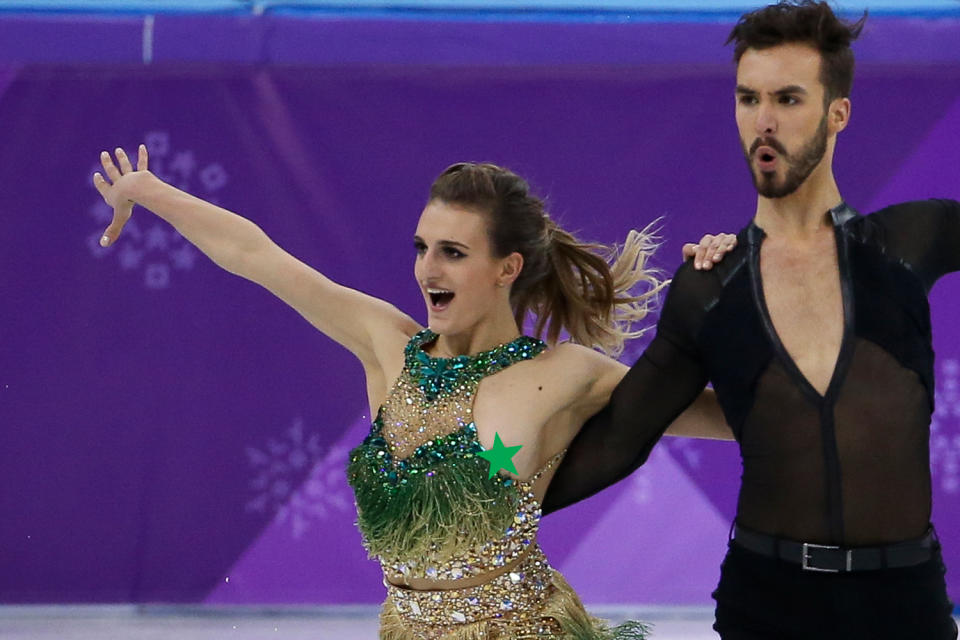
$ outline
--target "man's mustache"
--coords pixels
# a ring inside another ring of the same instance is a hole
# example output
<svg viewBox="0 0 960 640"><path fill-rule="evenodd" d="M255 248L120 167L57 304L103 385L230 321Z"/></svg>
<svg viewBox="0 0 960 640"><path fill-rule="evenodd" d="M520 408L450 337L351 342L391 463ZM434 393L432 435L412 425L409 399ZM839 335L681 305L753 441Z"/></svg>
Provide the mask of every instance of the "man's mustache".
<svg viewBox="0 0 960 640"><path fill-rule="evenodd" d="M787 151L783 145L779 141L774 138L757 138L750 147L748 155L752 157L760 146L767 146L773 149L782 155L788 155Z"/></svg>

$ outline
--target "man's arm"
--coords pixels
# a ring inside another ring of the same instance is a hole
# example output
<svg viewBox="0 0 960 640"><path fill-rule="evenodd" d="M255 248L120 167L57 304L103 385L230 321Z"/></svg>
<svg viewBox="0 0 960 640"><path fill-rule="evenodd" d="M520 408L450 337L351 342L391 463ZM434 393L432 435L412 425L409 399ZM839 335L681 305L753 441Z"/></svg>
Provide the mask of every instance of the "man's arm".
<svg viewBox="0 0 960 640"><path fill-rule="evenodd" d="M938 277L951 272L960 271L960 202L953 200L936 199L926 201L926 206L933 221L935 229L932 233L936 241L928 258L930 263L929 267Z"/></svg>
<svg viewBox="0 0 960 640"><path fill-rule="evenodd" d="M543 504L545 514L588 497L624 478L646 460L653 446L672 422L699 396L707 381L706 370L700 359L695 339L697 328L706 312L706 289L715 288L717 280L714 274L697 273L689 263L678 271L664 305L655 339L613 391L608 405L586 422L575 437L549 485Z"/></svg>
<svg viewBox="0 0 960 640"><path fill-rule="evenodd" d="M907 265L920 277L928 291L942 275L960 270L960 202L943 198L901 203L888 207L868 216L884 230L883 244L889 254Z"/></svg>

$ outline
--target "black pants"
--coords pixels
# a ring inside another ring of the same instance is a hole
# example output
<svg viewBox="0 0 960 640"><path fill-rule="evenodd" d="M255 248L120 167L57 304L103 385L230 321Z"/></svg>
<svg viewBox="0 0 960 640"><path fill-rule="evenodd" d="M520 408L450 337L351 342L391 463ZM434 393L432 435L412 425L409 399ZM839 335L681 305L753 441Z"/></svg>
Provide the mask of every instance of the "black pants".
<svg viewBox="0 0 960 640"><path fill-rule="evenodd" d="M720 582L713 596L717 602L714 628L725 640L955 640L958 635L944 581L945 570L938 544L930 561L912 567L845 573L821 573L804 571L800 566L747 551L732 541L722 566Z"/></svg>

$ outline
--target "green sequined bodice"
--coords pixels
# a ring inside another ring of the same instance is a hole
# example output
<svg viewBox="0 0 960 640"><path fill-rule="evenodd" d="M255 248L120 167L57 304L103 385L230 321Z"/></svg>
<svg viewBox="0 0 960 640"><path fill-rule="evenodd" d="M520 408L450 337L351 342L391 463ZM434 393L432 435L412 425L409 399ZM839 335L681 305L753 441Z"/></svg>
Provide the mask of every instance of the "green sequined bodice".
<svg viewBox="0 0 960 640"><path fill-rule="evenodd" d="M546 348L543 342L524 335L509 343L472 356L433 358L422 349L438 337L428 328L413 336L405 350L405 367L386 398L365 441L351 452L347 478L355 491L359 526L369 553L379 558L386 572L403 577L424 577L434 579L455 579L480 574L508 563L534 542L540 511L529 486L498 474L488 479L489 463L476 455L483 450L472 418L473 402L479 381L515 363L534 358Z"/></svg>

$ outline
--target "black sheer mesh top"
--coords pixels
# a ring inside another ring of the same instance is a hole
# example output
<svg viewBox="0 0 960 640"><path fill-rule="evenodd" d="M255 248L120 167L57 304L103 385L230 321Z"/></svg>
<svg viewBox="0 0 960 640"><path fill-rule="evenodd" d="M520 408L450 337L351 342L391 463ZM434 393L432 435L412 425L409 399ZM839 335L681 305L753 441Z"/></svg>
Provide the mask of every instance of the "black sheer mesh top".
<svg viewBox="0 0 960 640"><path fill-rule="evenodd" d="M927 294L940 275L960 269L960 203L943 199L903 203L862 217L843 204L831 211L836 235L845 324L839 358L829 387L822 396L801 374L777 338L764 303L759 278L759 252L765 233L753 223L738 234L739 246L711 271L699 272L686 263L676 273L658 323L657 336L615 390L608 406L584 425L551 482L543 506L546 513L589 496L627 476L644 461L661 434L710 381L739 444L744 469L736 516L740 526L792 540L852 546L893 542L923 535L930 521L929 425L934 401L933 356Z"/></svg>

